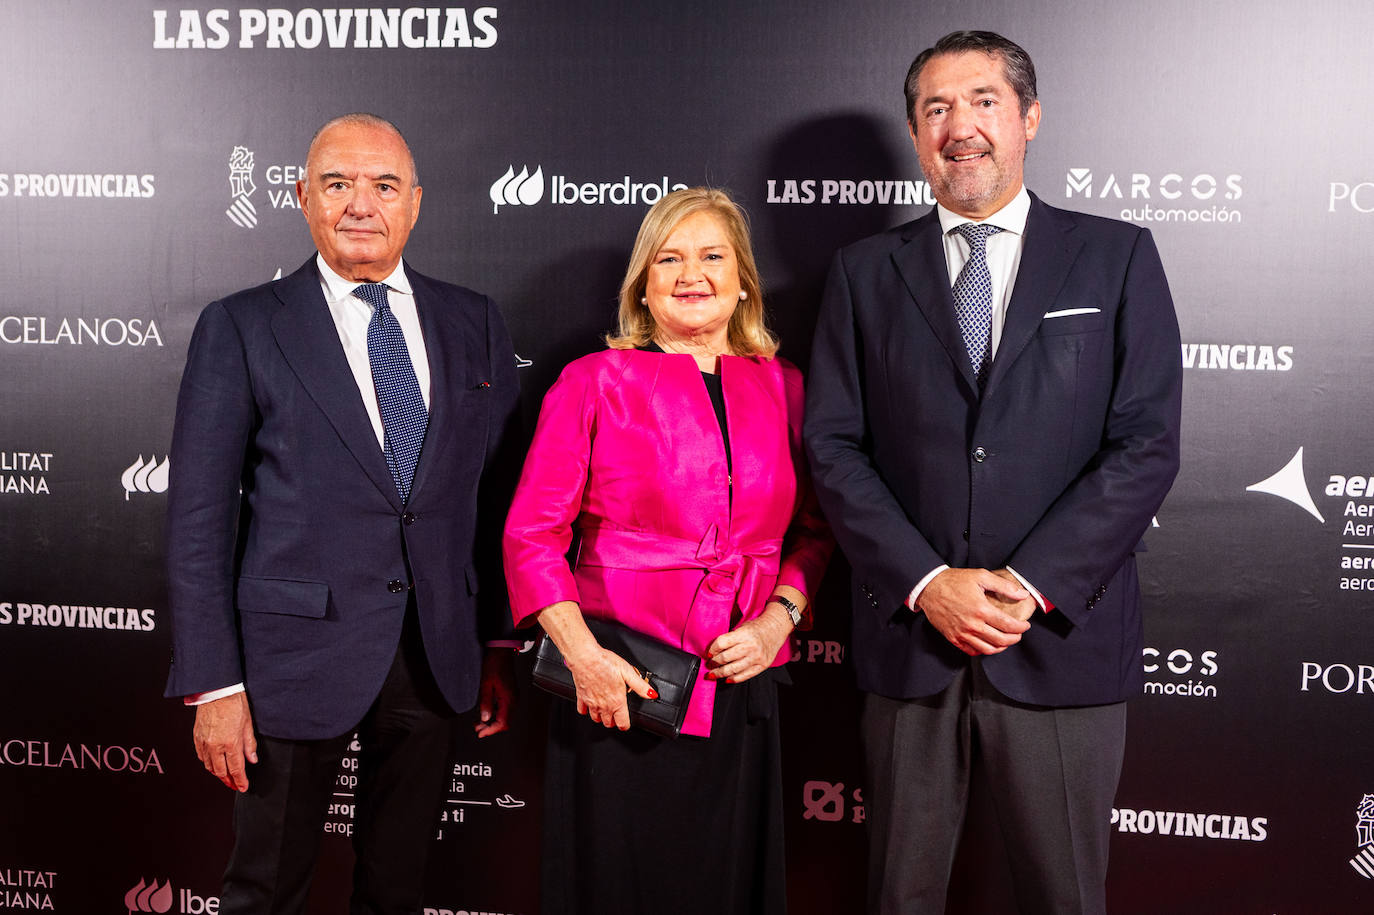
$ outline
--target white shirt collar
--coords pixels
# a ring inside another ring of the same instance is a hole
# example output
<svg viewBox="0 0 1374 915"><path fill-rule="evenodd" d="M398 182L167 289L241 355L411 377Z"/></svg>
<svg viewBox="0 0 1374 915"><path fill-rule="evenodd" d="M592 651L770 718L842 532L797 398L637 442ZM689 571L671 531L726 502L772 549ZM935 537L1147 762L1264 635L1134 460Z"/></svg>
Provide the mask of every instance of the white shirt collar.
<svg viewBox="0 0 1374 915"><path fill-rule="evenodd" d="M330 268L321 254L317 254L316 262L318 271L331 300L337 302L352 294L353 290L362 284L342 277ZM400 260L392 273L381 281L393 291L412 296L412 288L404 270L404 262Z"/></svg>
<svg viewBox="0 0 1374 915"><path fill-rule="evenodd" d="M1014 198L1002 208L985 219L977 222L993 224L1004 231L1023 236L1029 211L1030 202L1028 192L1023 184ZM947 235L959 226L973 221L949 210L937 202L936 209L943 236Z"/></svg>

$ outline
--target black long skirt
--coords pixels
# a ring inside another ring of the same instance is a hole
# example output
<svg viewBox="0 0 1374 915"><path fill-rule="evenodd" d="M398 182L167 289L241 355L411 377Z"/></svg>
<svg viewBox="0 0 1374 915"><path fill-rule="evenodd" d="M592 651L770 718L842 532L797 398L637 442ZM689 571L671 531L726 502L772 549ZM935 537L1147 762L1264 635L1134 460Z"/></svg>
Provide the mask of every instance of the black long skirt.
<svg viewBox="0 0 1374 915"><path fill-rule="evenodd" d="M576 714L572 702L558 701L551 710L546 779L542 872L542 912L547 915L782 915L786 909L777 683L786 681L786 673L772 669L742 684L721 684L717 686L711 737L660 738L636 729L625 732L606 728Z"/></svg>

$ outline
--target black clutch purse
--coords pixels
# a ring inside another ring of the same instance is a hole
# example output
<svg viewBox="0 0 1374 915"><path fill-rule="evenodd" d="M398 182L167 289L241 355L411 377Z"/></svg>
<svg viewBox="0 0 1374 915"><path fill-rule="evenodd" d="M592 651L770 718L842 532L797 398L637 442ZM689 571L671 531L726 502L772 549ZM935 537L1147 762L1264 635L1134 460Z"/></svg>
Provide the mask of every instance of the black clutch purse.
<svg viewBox="0 0 1374 915"><path fill-rule="evenodd" d="M619 655L633 665L658 693L658 700L648 700L631 691L627 696L631 725L662 736L675 737L679 735L701 661L698 656L612 621L586 617L585 622L600 645ZM575 701L576 692L572 676L553 640L543 634L538 647L533 672L534 684L551 693Z"/></svg>

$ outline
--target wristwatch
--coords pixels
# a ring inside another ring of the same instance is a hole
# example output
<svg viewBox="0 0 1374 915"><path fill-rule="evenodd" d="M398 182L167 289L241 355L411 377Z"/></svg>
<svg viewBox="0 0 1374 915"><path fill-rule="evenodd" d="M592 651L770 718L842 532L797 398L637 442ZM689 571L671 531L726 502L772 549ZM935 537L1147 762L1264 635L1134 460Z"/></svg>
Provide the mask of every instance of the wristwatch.
<svg viewBox="0 0 1374 915"><path fill-rule="evenodd" d="M794 627L799 626L802 619L802 612L794 602L787 598L776 594L771 596L770 601L778 603L784 607L792 621Z"/></svg>

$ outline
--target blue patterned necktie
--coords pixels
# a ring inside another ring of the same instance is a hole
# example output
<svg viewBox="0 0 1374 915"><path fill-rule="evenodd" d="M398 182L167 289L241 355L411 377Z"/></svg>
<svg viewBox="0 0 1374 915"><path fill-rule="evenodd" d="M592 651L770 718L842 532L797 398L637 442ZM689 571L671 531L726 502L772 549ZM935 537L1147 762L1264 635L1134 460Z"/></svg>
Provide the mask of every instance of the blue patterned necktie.
<svg viewBox="0 0 1374 915"><path fill-rule="evenodd" d="M402 502L408 499L426 430L428 417L423 398L400 325L389 307L386 284L366 283L354 289L353 294L375 308L367 330L367 341L370 364L384 432L384 453Z"/></svg>
<svg viewBox="0 0 1374 915"><path fill-rule="evenodd" d="M956 227L956 231L966 239L970 247L969 257L954 283L952 291L956 314L980 391L986 381L986 370L989 363L992 320L992 282L986 259L986 239L1002 229L991 225L966 223Z"/></svg>

